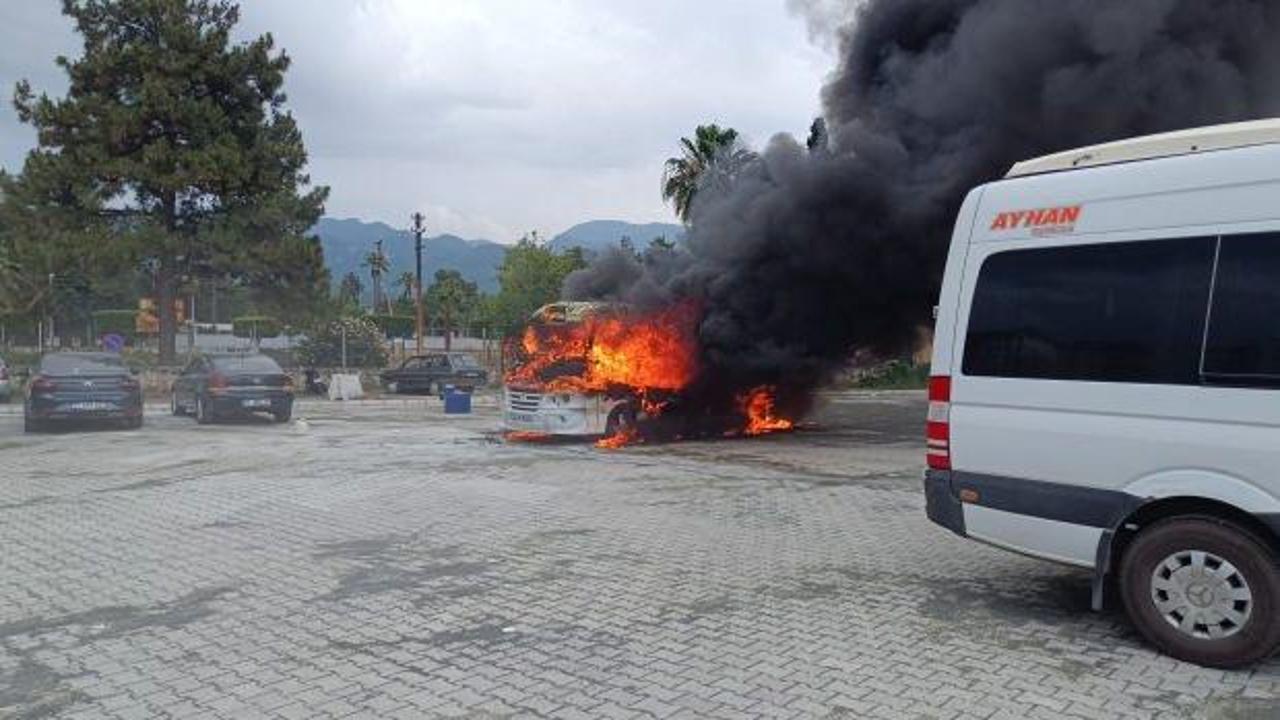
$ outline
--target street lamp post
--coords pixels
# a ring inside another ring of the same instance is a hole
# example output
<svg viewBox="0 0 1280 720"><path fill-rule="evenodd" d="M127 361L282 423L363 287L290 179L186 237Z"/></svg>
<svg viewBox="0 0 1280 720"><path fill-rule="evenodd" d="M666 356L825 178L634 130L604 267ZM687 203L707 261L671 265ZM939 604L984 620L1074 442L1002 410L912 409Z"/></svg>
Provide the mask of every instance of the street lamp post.
<svg viewBox="0 0 1280 720"><path fill-rule="evenodd" d="M425 328L422 289L423 279L422 275L423 225L425 219L423 213L415 212L412 216L415 241L416 269L415 294L416 338L416 353L420 356L423 352L423 344Z"/></svg>

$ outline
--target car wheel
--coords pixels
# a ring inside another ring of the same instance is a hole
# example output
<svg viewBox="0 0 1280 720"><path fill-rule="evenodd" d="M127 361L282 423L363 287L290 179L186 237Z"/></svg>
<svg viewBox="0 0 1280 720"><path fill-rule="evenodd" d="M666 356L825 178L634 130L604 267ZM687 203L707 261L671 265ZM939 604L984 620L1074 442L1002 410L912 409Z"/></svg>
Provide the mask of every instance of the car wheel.
<svg viewBox="0 0 1280 720"><path fill-rule="evenodd" d="M1178 659L1201 665L1222 668L1240 667L1265 659L1280 649L1280 564L1266 543L1241 526L1210 516L1183 516L1160 521L1140 533L1127 548L1122 559L1120 578L1122 599L1131 620L1146 639L1163 652Z"/></svg>
<svg viewBox="0 0 1280 720"><path fill-rule="evenodd" d="M276 423L286 423L291 419L292 411L291 405L280 411L277 411L272 413L274 419Z"/></svg>
<svg viewBox="0 0 1280 720"><path fill-rule="evenodd" d="M212 410L206 402L203 396L197 396L196 403L196 419L199 424L211 424L214 420L214 415Z"/></svg>

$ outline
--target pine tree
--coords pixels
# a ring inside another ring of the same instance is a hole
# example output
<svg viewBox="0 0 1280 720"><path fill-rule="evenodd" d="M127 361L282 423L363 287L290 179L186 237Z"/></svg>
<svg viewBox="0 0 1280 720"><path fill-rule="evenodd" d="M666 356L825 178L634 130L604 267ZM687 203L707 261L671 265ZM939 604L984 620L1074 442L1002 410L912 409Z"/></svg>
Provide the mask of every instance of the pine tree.
<svg viewBox="0 0 1280 720"><path fill-rule="evenodd" d="M161 362L173 362L176 327L175 288L193 275L211 275L235 279L282 303L306 302L327 285L318 239L305 235L322 214L328 188L310 186L302 137L291 115L284 108L283 80L290 61L267 34L245 43L232 43L231 34L239 19L239 7L228 0L63 0L63 13L71 18L84 42L79 59L57 58L71 82L65 99L35 94L27 81L18 82L14 100L20 119L37 129L38 145L27 158L24 173L61 213L95 218L101 231L80 233L87 245L107 237L113 249L152 270L160 312Z"/></svg>

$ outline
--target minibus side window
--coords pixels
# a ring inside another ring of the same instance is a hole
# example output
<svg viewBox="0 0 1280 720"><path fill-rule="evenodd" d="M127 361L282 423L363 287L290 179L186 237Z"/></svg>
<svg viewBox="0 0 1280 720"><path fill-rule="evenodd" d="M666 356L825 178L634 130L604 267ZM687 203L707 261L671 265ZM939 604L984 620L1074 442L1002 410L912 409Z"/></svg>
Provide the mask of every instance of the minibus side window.
<svg viewBox="0 0 1280 720"><path fill-rule="evenodd" d="M1217 238L1204 237L1012 250L990 255L979 274L969 321L962 370L970 376L1190 385L1200 384L1200 360Z"/></svg>
<svg viewBox="0 0 1280 720"><path fill-rule="evenodd" d="M1222 239L1204 358L1204 379L1211 384L1280 388L1280 233L1226 236Z"/></svg>

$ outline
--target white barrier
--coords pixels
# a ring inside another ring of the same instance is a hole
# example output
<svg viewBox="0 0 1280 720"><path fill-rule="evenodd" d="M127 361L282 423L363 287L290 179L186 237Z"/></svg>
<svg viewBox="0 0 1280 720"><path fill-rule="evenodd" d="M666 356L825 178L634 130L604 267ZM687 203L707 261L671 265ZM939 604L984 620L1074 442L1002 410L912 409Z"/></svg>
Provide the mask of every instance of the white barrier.
<svg viewBox="0 0 1280 720"><path fill-rule="evenodd" d="M355 400L364 398L364 394L359 374L333 374L330 378L328 392L330 400Z"/></svg>

